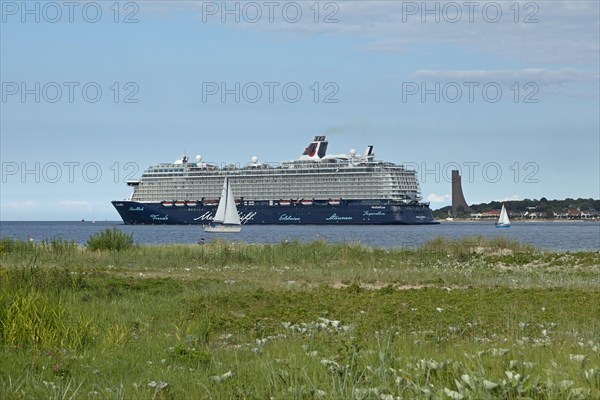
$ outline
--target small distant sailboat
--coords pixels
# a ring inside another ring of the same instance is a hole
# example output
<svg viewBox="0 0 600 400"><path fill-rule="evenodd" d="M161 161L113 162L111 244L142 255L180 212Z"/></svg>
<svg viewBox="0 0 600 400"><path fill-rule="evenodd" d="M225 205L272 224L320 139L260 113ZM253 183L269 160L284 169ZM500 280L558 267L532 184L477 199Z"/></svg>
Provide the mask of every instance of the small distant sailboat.
<svg viewBox="0 0 600 400"><path fill-rule="evenodd" d="M509 228L510 226L510 221L505 207L503 203L499 218L495 225L496 225L497 228Z"/></svg>
<svg viewBox="0 0 600 400"><path fill-rule="evenodd" d="M220 200L215 215L211 224L204 227L204 231L209 232L241 232L241 223L233 195L232 190L227 177L225 177L224 183Z"/></svg>

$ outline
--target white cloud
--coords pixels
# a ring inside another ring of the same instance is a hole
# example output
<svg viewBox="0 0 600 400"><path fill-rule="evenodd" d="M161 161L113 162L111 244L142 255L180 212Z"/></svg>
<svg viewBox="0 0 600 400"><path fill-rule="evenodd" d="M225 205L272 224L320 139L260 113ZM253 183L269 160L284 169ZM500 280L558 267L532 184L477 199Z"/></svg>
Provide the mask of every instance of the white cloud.
<svg viewBox="0 0 600 400"><path fill-rule="evenodd" d="M237 24L230 15L226 24L221 23L221 11L214 15L203 14L208 3L221 7L221 2L151 2L143 6L162 12L191 10L197 14L199 23L226 25L231 28L286 32L298 35L316 35L324 33L362 38L361 48L370 51L404 52L418 46L423 51L423 45L435 46L433 56L447 57L446 52L460 49L467 52L485 54L505 60L538 64L598 65L598 58L600 21L598 17L600 3L596 1L564 1L478 2L473 12L462 2L437 1L433 2L401 1L331 1L338 9L324 9L326 2L320 2L319 22L315 23L313 2L299 2L304 16L296 23L285 22L281 11L287 1L278 2L273 21L268 20L268 9L261 7L263 15L257 23L249 23L242 17ZM322 18L334 11L338 23L324 23ZM493 10L500 6L500 20L493 22ZM435 15L425 14L425 7L432 8L439 7ZM460 6L460 19L455 7L449 7L450 2ZM484 15L483 9L490 4L494 6ZM245 4L239 1L229 3L228 7L233 9L234 3Z"/></svg>
<svg viewBox="0 0 600 400"><path fill-rule="evenodd" d="M3 208L21 210L37 208L39 205L39 203L29 200L25 201L13 201L3 202L2 204Z"/></svg>
<svg viewBox="0 0 600 400"><path fill-rule="evenodd" d="M522 82L532 81L540 85L561 85L571 83L587 82L600 79L598 72L593 72L580 70L569 68L554 70L539 68L529 68L511 70L507 69L493 70L418 70L412 76L419 79L453 81L459 81L463 82L470 81L483 81L503 83Z"/></svg>
<svg viewBox="0 0 600 400"><path fill-rule="evenodd" d="M411 76L416 80L445 83L456 83L473 82L484 84L492 82L510 87L515 83L519 83L522 92L532 93L531 88L525 89L526 85L533 85L540 91L540 95L550 95L583 98L598 98L597 86L600 79L600 74L595 71L567 68L553 70L541 68L528 68L524 69L470 70L418 70Z"/></svg>
<svg viewBox="0 0 600 400"><path fill-rule="evenodd" d="M499 200L497 200L501 202L508 201L512 201L521 200L521 196L517 194L514 194L512 195Z"/></svg>
<svg viewBox="0 0 600 400"><path fill-rule="evenodd" d="M431 203L448 203L451 199L451 195L449 194L438 195L434 193L432 193L427 196L427 200Z"/></svg>
<svg viewBox="0 0 600 400"><path fill-rule="evenodd" d="M62 200L57 203L57 205L65 207L88 207L93 206L93 203L87 201L75 200Z"/></svg>
<svg viewBox="0 0 600 400"><path fill-rule="evenodd" d="M464 8L462 18L456 23L446 22L443 17L453 17L440 10L441 17L439 24L430 18L423 23L422 3L413 2L419 5L419 10L416 15L407 15L406 7L408 2L363 2L341 3L340 29L346 32L352 31L347 27L341 29L342 25L352 25L354 33L372 39L364 47L374 51L404 51L414 46L429 45L441 46L450 51L454 48L461 49L471 52L490 54L508 59L532 63L569 64L598 64L598 32L600 25L597 17L599 6L597 2L576 2L580 5L574 8L571 1L531 2L536 8L524 10L526 2L521 2L518 23L514 22L513 2L494 2L501 6L503 15L498 23L490 23L484 18L481 9L486 2L481 2L480 13L473 13L473 22L469 22L468 10ZM529 15L531 20L538 19L537 23L523 23ZM443 7L446 2L430 2L429 5L439 3ZM365 12L367 7L372 8Z"/></svg>

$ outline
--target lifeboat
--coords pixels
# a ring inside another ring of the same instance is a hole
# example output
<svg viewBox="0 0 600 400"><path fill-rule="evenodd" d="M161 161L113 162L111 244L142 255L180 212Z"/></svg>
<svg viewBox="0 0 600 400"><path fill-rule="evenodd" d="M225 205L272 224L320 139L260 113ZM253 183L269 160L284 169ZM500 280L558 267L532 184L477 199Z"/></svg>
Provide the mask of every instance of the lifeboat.
<svg viewBox="0 0 600 400"><path fill-rule="evenodd" d="M194 201L186 201L186 205L190 207L196 207L197 205L197 201L193 200Z"/></svg>
<svg viewBox="0 0 600 400"><path fill-rule="evenodd" d="M174 205L178 207L181 207L185 205L185 201L175 201Z"/></svg>
<svg viewBox="0 0 600 400"><path fill-rule="evenodd" d="M206 199L208 200L203 200L203 204L206 206L217 206L219 202L219 200L217 199Z"/></svg>
<svg viewBox="0 0 600 400"><path fill-rule="evenodd" d="M338 198L333 198L329 200L328 204L333 206L337 206L341 204L341 200Z"/></svg>
<svg viewBox="0 0 600 400"><path fill-rule="evenodd" d="M280 200L279 203L279 205L284 206L289 206L291 205L291 201L289 200Z"/></svg>
<svg viewBox="0 0 600 400"><path fill-rule="evenodd" d="M173 202L171 201L163 201L162 204L164 207L171 207L173 206Z"/></svg>
<svg viewBox="0 0 600 400"><path fill-rule="evenodd" d="M301 204L305 206L310 206L314 203L313 202L312 200L304 199L300 201L300 205Z"/></svg>

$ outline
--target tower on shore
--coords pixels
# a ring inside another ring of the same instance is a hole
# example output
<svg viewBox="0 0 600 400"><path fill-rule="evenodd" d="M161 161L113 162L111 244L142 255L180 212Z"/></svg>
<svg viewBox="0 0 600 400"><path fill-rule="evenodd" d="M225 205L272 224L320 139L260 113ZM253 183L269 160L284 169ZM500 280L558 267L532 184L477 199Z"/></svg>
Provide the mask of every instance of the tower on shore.
<svg viewBox="0 0 600 400"><path fill-rule="evenodd" d="M472 212L473 210L469 208L465 200L464 195L462 189L461 177L458 170L452 170L452 206L451 213L453 218L456 218L458 209L461 206L465 212Z"/></svg>

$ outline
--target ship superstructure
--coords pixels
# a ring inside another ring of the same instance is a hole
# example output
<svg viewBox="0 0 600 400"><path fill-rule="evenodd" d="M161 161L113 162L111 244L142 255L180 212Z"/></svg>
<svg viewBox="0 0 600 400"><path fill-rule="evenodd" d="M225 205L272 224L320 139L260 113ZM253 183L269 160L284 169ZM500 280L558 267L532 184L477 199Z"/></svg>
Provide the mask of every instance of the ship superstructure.
<svg viewBox="0 0 600 400"><path fill-rule="evenodd" d="M113 202L125 223L209 223L214 207L218 202L225 176L229 179L243 223L279 224L284 223L326 224L335 223L372 224L396 224L435 223L429 205L421 202L421 194L415 171L406 169L401 165L376 160L372 145L362 155L351 149L348 154L327 155L328 142L324 136L316 136L298 160L281 162L277 165L262 163L255 157L247 165L240 167L230 165L222 167L204 162L198 155L192 163L185 155L174 162L149 167L138 181L128 181L134 190L129 200Z"/></svg>

